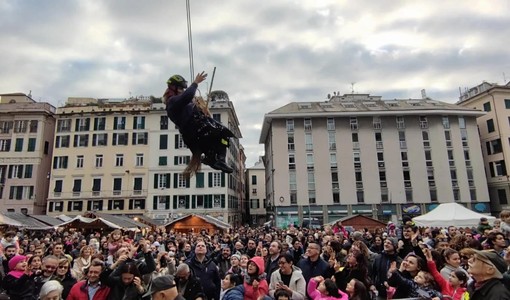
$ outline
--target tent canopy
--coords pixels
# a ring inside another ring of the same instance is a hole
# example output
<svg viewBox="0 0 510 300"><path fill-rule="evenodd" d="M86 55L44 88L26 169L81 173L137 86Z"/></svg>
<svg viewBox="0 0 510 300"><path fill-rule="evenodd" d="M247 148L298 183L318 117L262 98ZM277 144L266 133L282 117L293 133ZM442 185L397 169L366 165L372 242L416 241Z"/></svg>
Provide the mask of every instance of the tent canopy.
<svg viewBox="0 0 510 300"><path fill-rule="evenodd" d="M496 219L494 217L478 213L471 210L458 203L444 203L439 205L427 214L413 218L414 223L418 226L431 227L446 227L450 226L463 227L470 227L477 226L481 218L484 217L490 221Z"/></svg>

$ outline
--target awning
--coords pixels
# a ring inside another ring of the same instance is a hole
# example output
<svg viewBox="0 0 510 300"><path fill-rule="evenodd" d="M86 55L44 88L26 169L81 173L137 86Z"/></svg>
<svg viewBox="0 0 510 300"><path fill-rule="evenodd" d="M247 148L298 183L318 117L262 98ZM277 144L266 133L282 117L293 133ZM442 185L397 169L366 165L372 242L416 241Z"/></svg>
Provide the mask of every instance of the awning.
<svg viewBox="0 0 510 300"><path fill-rule="evenodd" d="M3 215L21 224L22 225L13 225L11 226L16 226L22 228L32 230L47 230L54 229L54 227L40 221L27 215L20 213L3 213Z"/></svg>
<svg viewBox="0 0 510 300"><path fill-rule="evenodd" d="M149 226L145 224L136 221L131 218L124 215L115 215L96 212L88 212L84 214L85 217L94 218L92 217L100 218L104 220L108 221L116 225L125 230L137 230L143 228L149 228Z"/></svg>
<svg viewBox="0 0 510 300"><path fill-rule="evenodd" d="M106 228L120 229L121 227L115 224L101 218L88 218L81 216L76 216L70 220L59 225L59 227L65 226L69 226L75 228L93 229Z"/></svg>
<svg viewBox="0 0 510 300"><path fill-rule="evenodd" d="M46 215L32 215L29 217L31 217L48 225L53 226L59 226L63 221L54 217L53 217Z"/></svg>
<svg viewBox="0 0 510 300"><path fill-rule="evenodd" d="M21 223L6 216L0 213L0 225L4 225L20 227L23 225Z"/></svg>

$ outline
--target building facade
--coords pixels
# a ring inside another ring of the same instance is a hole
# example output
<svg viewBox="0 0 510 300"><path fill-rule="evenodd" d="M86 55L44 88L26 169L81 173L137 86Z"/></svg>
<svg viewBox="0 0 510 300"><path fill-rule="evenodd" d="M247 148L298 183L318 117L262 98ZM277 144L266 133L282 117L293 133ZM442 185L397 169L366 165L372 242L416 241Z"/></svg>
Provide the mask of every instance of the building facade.
<svg viewBox="0 0 510 300"><path fill-rule="evenodd" d="M325 223L351 214L365 214L381 220L395 220L403 215L418 215L429 211L440 203L455 201L482 213L489 213L489 198L478 134L476 120L483 112L429 99L391 100L383 101L380 96L371 96L367 94L350 94L345 96L336 95L324 102L298 102L290 103L265 115L260 141L265 147L266 183L266 200L273 204L278 224L299 223L304 218L320 220Z"/></svg>
<svg viewBox="0 0 510 300"><path fill-rule="evenodd" d="M510 83L504 85L500 85L485 82L463 92L457 104L461 106L485 111L485 114L477 119L484 163L486 172L492 211L495 216L504 209L510 209L510 170L507 162L510 157Z"/></svg>
<svg viewBox="0 0 510 300"><path fill-rule="evenodd" d="M165 107L160 100L152 97L141 97L134 99L111 99L69 98L66 105L57 109L53 162L47 211L51 215L77 215L89 211L100 211L113 214L145 215L157 219L169 221L190 212L210 215L224 220L240 221L240 212L237 206L239 194L238 190L240 174L244 174L244 161L240 160L241 147L238 139L232 140L228 160L236 170L231 174L225 174L203 165L202 170L193 177L187 178L182 174L191 156L177 128L167 117ZM239 124L236 118L232 103L227 100L210 102L210 110L215 119L227 125L240 137Z"/></svg>
<svg viewBox="0 0 510 300"><path fill-rule="evenodd" d="M55 124L55 107L47 103L37 102L30 97L22 93L13 93L11 94L0 94L0 210L4 212L20 212L26 214L42 214L45 210L46 198L48 191L49 176L51 169L52 147Z"/></svg>
<svg viewBox="0 0 510 300"><path fill-rule="evenodd" d="M253 166L246 169L246 190L247 194L246 198L248 203L247 207L248 207L250 219L249 223L253 225L262 225L268 221L268 215L266 197L265 167L264 166L263 157L259 157L259 159ZM275 217L271 214L269 214L270 217Z"/></svg>

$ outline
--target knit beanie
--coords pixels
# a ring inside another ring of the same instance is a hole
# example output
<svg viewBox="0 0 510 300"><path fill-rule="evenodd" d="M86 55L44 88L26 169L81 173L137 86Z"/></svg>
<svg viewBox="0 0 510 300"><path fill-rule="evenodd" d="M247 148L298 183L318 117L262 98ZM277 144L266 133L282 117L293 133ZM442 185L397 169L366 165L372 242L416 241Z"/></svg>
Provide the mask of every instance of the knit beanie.
<svg viewBox="0 0 510 300"><path fill-rule="evenodd" d="M10 271L13 271L18 263L24 260L26 260L26 256L20 255L16 255L9 260L8 265Z"/></svg>
<svg viewBox="0 0 510 300"><path fill-rule="evenodd" d="M395 237L388 237L387 240L391 242L395 249L399 248L398 247L398 239Z"/></svg>

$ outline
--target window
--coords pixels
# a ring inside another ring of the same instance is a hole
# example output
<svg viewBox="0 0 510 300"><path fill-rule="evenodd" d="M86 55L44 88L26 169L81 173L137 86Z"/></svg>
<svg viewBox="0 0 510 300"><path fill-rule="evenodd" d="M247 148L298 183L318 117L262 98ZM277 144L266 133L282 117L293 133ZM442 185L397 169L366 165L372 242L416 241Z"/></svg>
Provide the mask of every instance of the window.
<svg viewBox="0 0 510 300"><path fill-rule="evenodd" d="M356 193L357 198L357 202L360 203L364 203L364 192L360 190L359 189Z"/></svg>
<svg viewBox="0 0 510 300"><path fill-rule="evenodd" d="M176 134L175 137L175 149L186 149L187 147L182 138L182 135L180 134Z"/></svg>
<svg viewBox="0 0 510 300"><path fill-rule="evenodd" d="M134 116L133 119L133 129L145 129L145 116Z"/></svg>
<svg viewBox="0 0 510 300"><path fill-rule="evenodd" d="M307 131L311 131L312 129L312 120L310 119L304 119L304 130Z"/></svg>
<svg viewBox="0 0 510 300"><path fill-rule="evenodd" d="M316 202L316 195L315 190L312 190L308 191L308 196L309 204L315 204Z"/></svg>
<svg viewBox="0 0 510 300"><path fill-rule="evenodd" d="M429 190L430 198L431 202L437 202L438 200L437 195L437 191L435 189L431 189Z"/></svg>
<svg viewBox="0 0 510 300"><path fill-rule="evenodd" d="M84 156L82 155L78 155L77 157L76 164L76 168L83 168L84 162Z"/></svg>
<svg viewBox="0 0 510 300"><path fill-rule="evenodd" d="M103 155L101 154L96 154L95 159L95 167L98 168L102 167L103 165Z"/></svg>
<svg viewBox="0 0 510 300"><path fill-rule="evenodd" d="M113 140L112 145L128 145L128 133L113 133Z"/></svg>
<svg viewBox="0 0 510 300"><path fill-rule="evenodd" d="M66 156L55 156L54 158L53 165L53 169L67 169L68 157Z"/></svg>
<svg viewBox="0 0 510 300"><path fill-rule="evenodd" d="M135 195L140 195L142 190L143 177L136 177L134 178L133 193Z"/></svg>
<svg viewBox="0 0 510 300"><path fill-rule="evenodd" d="M297 189L296 176L296 172L294 171L289 171L289 190L292 191L296 191Z"/></svg>
<svg viewBox="0 0 510 300"><path fill-rule="evenodd" d="M15 152L21 152L23 149L23 138L16 138L15 145Z"/></svg>
<svg viewBox="0 0 510 300"><path fill-rule="evenodd" d="M70 144L70 136L68 135L64 135L66 136L57 136L56 139L55 147L58 148L69 148Z"/></svg>
<svg viewBox="0 0 510 300"><path fill-rule="evenodd" d="M113 195L121 195L122 187L122 178L114 178L113 181Z"/></svg>
<svg viewBox="0 0 510 300"><path fill-rule="evenodd" d="M382 127L381 118L377 116L374 116L373 119L373 128L376 129L381 129Z"/></svg>
<svg viewBox="0 0 510 300"><path fill-rule="evenodd" d="M146 132L136 132L132 134L132 145L147 145L148 143L148 133Z"/></svg>
<svg viewBox="0 0 510 300"><path fill-rule="evenodd" d="M92 146L107 146L108 142L108 135L107 133L104 133L100 134L93 134L93 139Z"/></svg>
<svg viewBox="0 0 510 300"><path fill-rule="evenodd" d="M124 156L123 154L116 154L115 165L117 167L121 167L123 166L123 162Z"/></svg>
<svg viewBox="0 0 510 300"><path fill-rule="evenodd" d="M492 178L493 177L501 176L505 176L507 175L505 162L504 160L500 160L500 161L489 162L489 170Z"/></svg>
<svg viewBox="0 0 510 300"><path fill-rule="evenodd" d="M486 112L490 112L491 110L491 106L490 102L487 102L483 104L483 110Z"/></svg>
<svg viewBox="0 0 510 300"><path fill-rule="evenodd" d="M356 117L350 117L350 126L351 130L358 130L358 121Z"/></svg>
<svg viewBox="0 0 510 300"><path fill-rule="evenodd" d="M10 131L13 127L13 121L0 121L0 133L9 133Z"/></svg>
<svg viewBox="0 0 510 300"><path fill-rule="evenodd" d="M36 138L29 138L28 141L28 146L27 151L29 152L33 152L35 151L36 143Z"/></svg>
<svg viewBox="0 0 510 300"><path fill-rule="evenodd" d="M428 121L426 116L420 116L419 119L420 124L420 128L424 129L428 128Z"/></svg>
<svg viewBox="0 0 510 300"><path fill-rule="evenodd" d="M140 167L144 165L144 157L143 153L137 153L135 159L135 166Z"/></svg>
<svg viewBox="0 0 510 300"><path fill-rule="evenodd" d="M84 134L82 135L75 135L74 138L74 142L73 146L76 147L86 147L88 146L88 142L89 136L88 134Z"/></svg>
<svg viewBox="0 0 510 300"><path fill-rule="evenodd" d="M382 133L380 132L375 132L375 136L376 146L377 149L383 149Z"/></svg>
<svg viewBox="0 0 510 300"><path fill-rule="evenodd" d="M132 210L141 210L145 209L145 199L130 199L129 202L129 209Z"/></svg>
<svg viewBox="0 0 510 300"><path fill-rule="evenodd" d="M313 143L312 134L310 133L305 133L305 149L308 151L312 151L313 149Z"/></svg>
<svg viewBox="0 0 510 300"><path fill-rule="evenodd" d="M123 210L124 208L124 200L108 200L108 210Z"/></svg>
<svg viewBox="0 0 510 300"><path fill-rule="evenodd" d="M127 117L114 117L114 124L113 129L116 130L125 130L126 118Z"/></svg>
<svg viewBox="0 0 510 300"><path fill-rule="evenodd" d="M338 172L332 172L331 174L332 184L332 188L333 190L337 190L339 189L339 185Z"/></svg>
<svg viewBox="0 0 510 300"><path fill-rule="evenodd" d="M329 150L336 150L336 136L334 131L329 131L328 134Z"/></svg>
<svg viewBox="0 0 510 300"><path fill-rule="evenodd" d="M1 139L0 142L0 152L8 152L10 151L11 143L11 139Z"/></svg>
<svg viewBox="0 0 510 300"><path fill-rule="evenodd" d="M405 124L404 117L402 116L398 116L396 117L397 129L403 129L405 128Z"/></svg>
<svg viewBox="0 0 510 300"><path fill-rule="evenodd" d="M75 127L75 131L78 132L89 131L90 129L90 118L77 118L76 120Z"/></svg>
<svg viewBox="0 0 510 300"><path fill-rule="evenodd" d="M494 122L493 119L490 119L486 121L487 127L487 129L488 133L494 132L495 130L494 126Z"/></svg>
<svg viewBox="0 0 510 300"><path fill-rule="evenodd" d="M162 150L168 149L168 135L166 134L162 134L161 136L160 134L159 145L159 149Z"/></svg>
<svg viewBox="0 0 510 300"><path fill-rule="evenodd" d="M158 161L158 165L161 166L166 166L167 164L167 156L160 156Z"/></svg>
<svg viewBox="0 0 510 300"><path fill-rule="evenodd" d="M337 158L336 153L330 153L330 167L333 168L337 168Z"/></svg>
<svg viewBox="0 0 510 300"><path fill-rule="evenodd" d="M216 113L212 115L213 119L220 123L221 123L221 114Z"/></svg>
<svg viewBox="0 0 510 300"><path fill-rule="evenodd" d="M160 117L160 130L164 130L168 129L168 117L165 115L161 116Z"/></svg>
<svg viewBox="0 0 510 300"><path fill-rule="evenodd" d="M294 120L286 120L286 124L287 132L293 132L294 130Z"/></svg>
<svg viewBox="0 0 510 300"><path fill-rule="evenodd" d="M296 205L297 203L297 191L293 190L295 191L290 191L290 203Z"/></svg>
<svg viewBox="0 0 510 300"><path fill-rule="evenodd" d="M28 121L26 120L16 120L18 121L14 121L14 132L17 133L24 133L27 131Z"/></svg>
<svg viewBox="0 0 510 300"><path fill-rule="evenodd" d="M73 190L72 188L73 196L80 196L82 181L81 179L74 179Z"/></svg>
<svg viewBox="0 0 510 300"><path fill-rule="evenodd" d="M500 153L502 152L502 148L501 139L500 140L499 138L494 140L486 142L487 154L488 155L490 155Z"/></svg>
<svg viewBox="0 0 510 300"><path fill-rule="evenodd" d="M197 172L196 175L196 187L199 188L204 188L205 186L204 173L202 172Z"/></svg>
<svg viewBox="0 0 510 300"><path fill-rule="evenodd" d="M62 119L57 121L57 132L70 132L71 126L71 119Z"/></svg>
<svg viewBox="0 0 510 300"><path fill-rule="evenodd" d="M504 100L505 104L505 108L507 109L510 109L510 99L506 99Z"/></svg>
<svg viewBox="0 0 510 300"><path fill-rule="evenodd" d="M91 200L93 201L88 201L87 208L88 210L97 211L102 211L103 209L103 200Z"/></svg>
<svg viewBox="0 0 510 300"><path fill-rule="evenodd" d="M443 128L445 129L449 129L450 127L449 119L448 116L443 116L442 119Z"/></svg>
<svg viewBox="0 0 510 300"><path fill-rule="evenodd" d="M257 183L257 177L256 175L252 175L251 178L251 183L252 185L256 185Z"/></svg>
<svg viewBox="0 0 510 300"><path fill-rule="evenodd" d="M179 173L178 176L178 188L186 188L187 186L187 178L183 175L185 174Z"/></svg>
<svg viewBox="0 0 510 300"><path fill-rule="evenodd" d="M332 131L336 130L335 129L335 119L333 118L327 118L327 130Z"/></svg>
<svg viewBox="0 0 510 300"><path fill-rule="evenodd" d="M221 187L222 172L215 172L213 173L212 174L212 187ZM182 186L185 187L186 187L186 185Z"/></svg>
<svg viewBox="0 0 510 300"><path fill-rule="evenodd" d="M290 151L294 151L295 149L294 139L294 135L289 133L288 136L288 150Z"/></svg>
<svg viewBox="0 0 510 300"><path fill-rule="evenodd" d="M406 149L407 147L405 133L405 131L400 131L398 132L399 136L399 139L400 149Z"/></svg>
<svg viewBox="0 0 510 300"><path fill-rule="evenodd" d="M83 201L69 201L68 204L68 211L82 211L83 209Z"/></svg>
<svg viewBox="0 0 510 300"><path fill-rule="evenodd" d="M259 199L250 199L250 208L252 209L256 209L260 208L260 206Z"/></svg>
<svg viewBox="0 0 510 300"><path fill-rule="evenodd" d="M36 120L31 120L30 123L29 128L29 132L32 133L36 133L38 128L38 121Z"/></svg>
<svg viewBox="0 0 510 300"><path fill-rule="evenodd" d="M503 205L509 204L508 203L508 198L507 200L506 190L504 189L498 189L498 195L499 203Z"/></svg>
<svg viewBox="0 0 510 300"><path fill-rule="evenodd" d="M101 186L101 178L93 178L92 195L95 196L100 196Z"/></svg>
<svg viewBox="0 0 510 300"><path fill-rule="evenodd" d="M95 117L94 120L94 131L103 130L107 129L106 128L106 117Z"/></svg>
<svg viewBox="0 0 510 300"><path fill-rule="evenodd" d="M163 174L155 174L155 188L163 189L171 187L170 186L170 174L166 173L161 173Z"/></svg>
<svg viewBox="0 0 510 300"><path fill-rule="evenodd" d="M358 133L355 132L351 134L351 136L353 144L353 149L359 149L360 147L359 142Z"/></svg>
<svg viewBox="0 0 510 300"><path fill-rule="evenodd" d="M307 169L309 170L313 170L314 168L314 158L313 153L307 153L306 155Z"/></svg>
<svg viewBox="0 0 510 300"><path fill-rule="evenodd" d="M191 157L189 156L175 156L174 159L174 165L186 165L190 163Z"/></svg>
<svg viewBox="0 0 510 300"><path fill-rule="evenodd" d="M63 180L55 180L54 195L55 196L60 196L61 191L62 193Z"/></svg>
<svg viewBox="0 0 510 300"><path fill-rule="evenodd" d="M294 170L295 168L295 155L293 154L289 154L288 163L289 161L288 166L289 170Z"/></svg>

